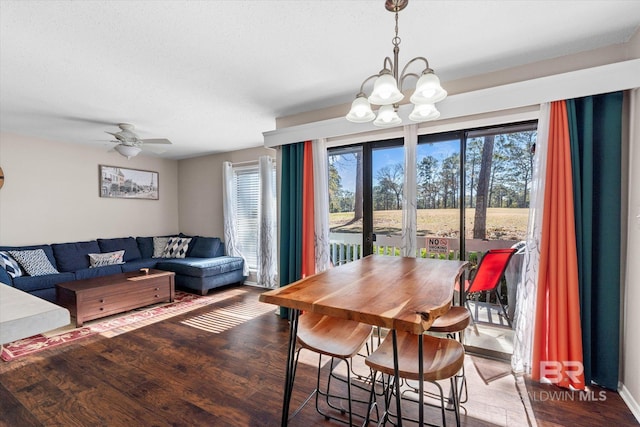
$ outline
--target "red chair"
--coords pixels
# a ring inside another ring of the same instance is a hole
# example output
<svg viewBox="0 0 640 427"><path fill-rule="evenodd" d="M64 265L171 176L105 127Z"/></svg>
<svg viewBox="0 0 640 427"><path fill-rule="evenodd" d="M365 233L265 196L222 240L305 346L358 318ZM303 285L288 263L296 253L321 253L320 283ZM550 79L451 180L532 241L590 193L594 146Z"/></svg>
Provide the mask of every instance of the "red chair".
<svg viewBox="0 0 640 427"><path fill-rule="evenodd" d="M508 249L493 249L488 251L481 260L473 276L470 280L465 280L465 303L469 309L468 298L468 294L476 292L493 292L502 309L503 314L509 326L512 327L511 319L508 316L505 305L501 302L497 289L503 276L509 261L518 249L512 248Z"/></svg>

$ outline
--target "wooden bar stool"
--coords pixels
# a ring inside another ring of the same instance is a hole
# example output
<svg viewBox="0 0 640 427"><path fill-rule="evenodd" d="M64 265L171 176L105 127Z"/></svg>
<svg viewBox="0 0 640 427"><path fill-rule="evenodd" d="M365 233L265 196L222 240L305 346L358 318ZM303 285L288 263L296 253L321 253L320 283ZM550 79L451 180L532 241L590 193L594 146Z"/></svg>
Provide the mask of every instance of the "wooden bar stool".
<svg viewBox="0 0 640 427"><path fill-rule="evenodd" d="M398 367L399 377L406 380L419 381L418 340L420 336L423 343L423 373L422 380L435 384L439 390L440 404L443 425L446 425L444 394L442 388L436 381L449 379L451 384L453 401L457 425L460 425L457 385L455 376L463 366L464 358L464 349L461 343L453 339L436 337L428 335L417 335L397 330ZM391 379L395 374L394 368L393 345L391 337L387 337L380 346L369 356L365 359L365 363L374 371L374 376L378 371L389 376L389 383L386 390L392 390L385 393L385 412L383 416L383 422L395 416L389 409L394 387L391 384ZM370 394L373 399L375 382ZM416 419L402 418L416 423ZM420 407L418 411L423 411L424 407Z"/></svg>
<svg viewBox="0 0 640 427"><path fill-rule="evenodd" d="M457 339L461 342L463 332L469 325L471 321L471 315L469 311L466 307L456 306L452 306L445 314L437 318L427 332L444 333L448 338ZM468 393L464 367L464 363L461 372L456 375L456 379L460 381L459 392L459 404L467 402L468 398ZM462 396L464 393L464 399Z"/></svg>
<svg viewBox="0 0 640 427"><path fill-rule="evenodd" d="M349 320L335 318L312 313L305 313L299 317L297 335L297 342L299 347L297 351L293 375L295 381L295 372L297 368L300 350L305 349L318 353L318 367L316 388L290 417L295 416L307 403L315 395L316 410L327 419L332 419L346 424L345 420L331 416L320 409L318 402L320 395L324 397L328 406L343 413L344 409L331 403L329 399L342 399L348 401L349 425L353 425L353 414L351 388L351 378L352 370L350 361L365 345L371 334L372 326ZM330 389L332 377L341 381L345 381L333 373L335 358L345 361L347 369L347 397L331 394ZM321 390L320 383L321 359L323 355L331 357L330 371L328 377L326 391ZM357 401L368 405L369 401ZM354 414L364 419L365 415Z"/></svg>

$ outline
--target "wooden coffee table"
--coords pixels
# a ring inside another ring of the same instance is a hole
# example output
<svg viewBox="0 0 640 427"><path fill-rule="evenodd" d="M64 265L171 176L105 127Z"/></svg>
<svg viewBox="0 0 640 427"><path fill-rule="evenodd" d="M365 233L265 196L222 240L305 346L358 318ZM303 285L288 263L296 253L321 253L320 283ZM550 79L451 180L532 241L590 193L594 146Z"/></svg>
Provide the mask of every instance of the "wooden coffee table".
<svg viewBox="0 0 640 427"><path fill-rule="evenodd" d="M67 308L71 315L75 317L77 327L82 326L85 321L96 319L165 301L172 302L174 298L174 279L175 273L159 270L149 269L148 274L142 271L137 271L56 284L56 294L57 304Z"/></svg>

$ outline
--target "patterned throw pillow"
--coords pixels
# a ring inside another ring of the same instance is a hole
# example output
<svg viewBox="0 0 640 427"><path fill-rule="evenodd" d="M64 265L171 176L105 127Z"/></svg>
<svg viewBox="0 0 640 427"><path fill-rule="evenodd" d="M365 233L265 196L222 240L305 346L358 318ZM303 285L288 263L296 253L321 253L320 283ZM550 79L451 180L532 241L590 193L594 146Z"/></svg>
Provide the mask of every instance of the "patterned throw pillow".
<svg viewBox="0 0 640 427"><path fill-rule="evenodd" d="M165 248L162 255L163 258L185 258L188 248L189 243L191 242L192 238L170 237L168 240Z"/></svg>
<svg viewBox="0 0 640 427"><path fill-rule="evenodd" d="M153 246L154 248L152 257L155 258L161 258L167 245L167 243L169 239L169 237L153 237Z"/></svg>
<svg viewBox="0 0 640 427"><path fill-rule="evenodd" d="M50 274L55 274L59 273L51 263L45 253L42 249L38 249L32 250L9 251L10 255L17 261L27 274L31 276L38 276Z"/></svg>
<svg viewBox="0 0 640 427"><path fill-rule="evenodd" d="M10 277L14 278L22 276L23 274L22 270L18 262L10 256L10 254L4 251L0 251L0 267L3 267L7 272Z"/></svg>
<svg viewBox="0 0 640 427"><path fill-rule="evenodd" d="M110 265L123 264L123 259L125 250L121 250L112 252L104 253L90 253L88 254L90 262L90 268L106 266Z"/></svg>

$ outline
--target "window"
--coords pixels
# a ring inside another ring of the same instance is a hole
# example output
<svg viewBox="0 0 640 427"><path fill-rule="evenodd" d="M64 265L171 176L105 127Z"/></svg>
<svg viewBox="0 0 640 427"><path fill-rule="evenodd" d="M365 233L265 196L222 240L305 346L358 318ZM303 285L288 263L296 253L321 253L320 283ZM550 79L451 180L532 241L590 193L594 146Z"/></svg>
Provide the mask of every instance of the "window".
<svg viewBox="0 0 640 427"><path fill-rule="evenodd" d="M236 196L234 209L236 214L238 241L239 248L245 257L250 269L255 270L257 267L257 242L259 219L259 200L260 184L258 167L257 166L234 168L234 185Z"/></svg>
<svg viewBox="0 0 640 427"><path fill-rule="evenodd" d="M238 242L238 246L247 261L250 270L257 270L258 264L258 243L260 212L260 177L258 165L234 167L234 182L233 184L235 193L234 202L234 210L236 213L236 222ZM275 167L273 168L273 182L275 187ZM273 189L273 194L275 194L275 188Z"/></svg>

